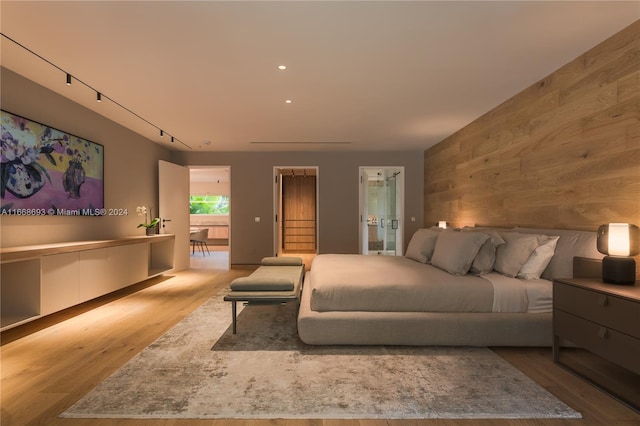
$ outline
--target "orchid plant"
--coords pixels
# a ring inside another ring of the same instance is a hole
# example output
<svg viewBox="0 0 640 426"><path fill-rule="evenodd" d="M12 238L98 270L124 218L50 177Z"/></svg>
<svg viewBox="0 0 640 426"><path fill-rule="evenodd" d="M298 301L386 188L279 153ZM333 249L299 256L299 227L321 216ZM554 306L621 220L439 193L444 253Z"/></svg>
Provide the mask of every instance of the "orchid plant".
<svg viewBox="0 0 640 426"><path fill-rule="evenodd" d="M159 222L161 218L154 218L153 220L149 221L150 217L149 212L146 206L139 206L137 207L136 208L136 212L138 216L143 216L144 218L144 222L138 225L138 228L143 227L147 228L147 229L155 227Z"/></svg>

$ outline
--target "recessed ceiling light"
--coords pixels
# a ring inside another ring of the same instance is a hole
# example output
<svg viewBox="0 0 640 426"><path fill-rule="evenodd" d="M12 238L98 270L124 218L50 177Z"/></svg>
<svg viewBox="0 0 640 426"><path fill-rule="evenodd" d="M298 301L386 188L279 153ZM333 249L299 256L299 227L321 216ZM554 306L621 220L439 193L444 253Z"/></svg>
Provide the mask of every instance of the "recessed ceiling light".
<svg viewBox="0 0 640 426"><path fill-rule="evenodd" d="M290 104L292 103L292 100L291 99L287 99L286 101L285 99L285 103Z"/></svg>
<svg viewBox="0 0 640 426"><path fill-rule="evenodd" d="M280 70L285 70L287 69L286 65L279 65L278 68Z"/></svg>

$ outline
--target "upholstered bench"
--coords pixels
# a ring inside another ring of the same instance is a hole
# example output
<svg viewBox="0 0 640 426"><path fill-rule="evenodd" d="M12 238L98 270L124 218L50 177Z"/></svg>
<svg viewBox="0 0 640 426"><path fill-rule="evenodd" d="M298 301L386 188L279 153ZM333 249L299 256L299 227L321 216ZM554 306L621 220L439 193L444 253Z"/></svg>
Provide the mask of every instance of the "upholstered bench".
<svg viewBox="0 0 640 426"><path fill-rule="evenodd" d="M249 276L234 279L230 285L230 291L223 299L232 303L233 334L236 334L237 314L237 302L242 302L246 305L257 304L284 304L294 301L299 301L305 269L302 259L297 257L267 257L261 260L261 265Z"/></svg>

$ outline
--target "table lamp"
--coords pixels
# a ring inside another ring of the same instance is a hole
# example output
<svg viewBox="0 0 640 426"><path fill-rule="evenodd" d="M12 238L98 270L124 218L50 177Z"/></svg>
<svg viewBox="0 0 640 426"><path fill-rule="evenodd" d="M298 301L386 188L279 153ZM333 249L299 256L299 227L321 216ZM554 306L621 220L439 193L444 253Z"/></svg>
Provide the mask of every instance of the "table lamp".
<svg viewBox="0 0 640 426"><path fill-rule="evenodd" d="M636 267L635 260L631 257L640 254L640 228L636 225L624 223L609 223L599 227L597 231L597 250L606 255L602 261L602 280L607 283L620 284L627 284L634 285L636 278Z"/></svg>

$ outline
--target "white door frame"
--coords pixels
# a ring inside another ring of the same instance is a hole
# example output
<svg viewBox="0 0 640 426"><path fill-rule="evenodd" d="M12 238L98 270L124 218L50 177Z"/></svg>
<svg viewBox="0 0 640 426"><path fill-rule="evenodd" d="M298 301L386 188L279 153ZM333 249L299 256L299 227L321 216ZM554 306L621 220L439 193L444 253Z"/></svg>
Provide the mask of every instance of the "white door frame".
<svg viewBox="0 0 640 426"><path fill-rule="evenodd" d="M367 223L368 216L366 182L368 172L384 170L392 170L401 172L396 176L396 182L398 186L396 189L396 204L398 221L398 227L396 231L396 239L395 256L402 256L404 243L403 238L404 233L405 187L404 182L405 166L359 166L359 216L360 220L359 227L359 239L360 253L364 254L368 252L368 240Z"/></svg>
<svg viewBox="0 0 640 426"><path fill-rule="evenodd" d="M274 226L273 243L273 255L277 256L280 251L280 234L282 203L282 182L279 178L281 168L282 169L311 169L315 170L316 186L315 190L316 212L316 254L319 253L320 242L319 225L319 166L273 166L273 181L274 185L273 198L273 218L272 218Z"/></svg>
<svg viewBox="0 0 640 426"><path fill-rule="evenodd" d="M209 169L228 169L229 181L229 199L230 203L229 207L228 224L228 230L229 234L228 239L228 243L227 268L231 270L231 255L232 233L232 216L231 212L232 208L231 204L232 202L231 190L232 168L230 165L188 165L189 170L194 169L204 170ZM191 196L191 190L190 193Z"/></svg>

